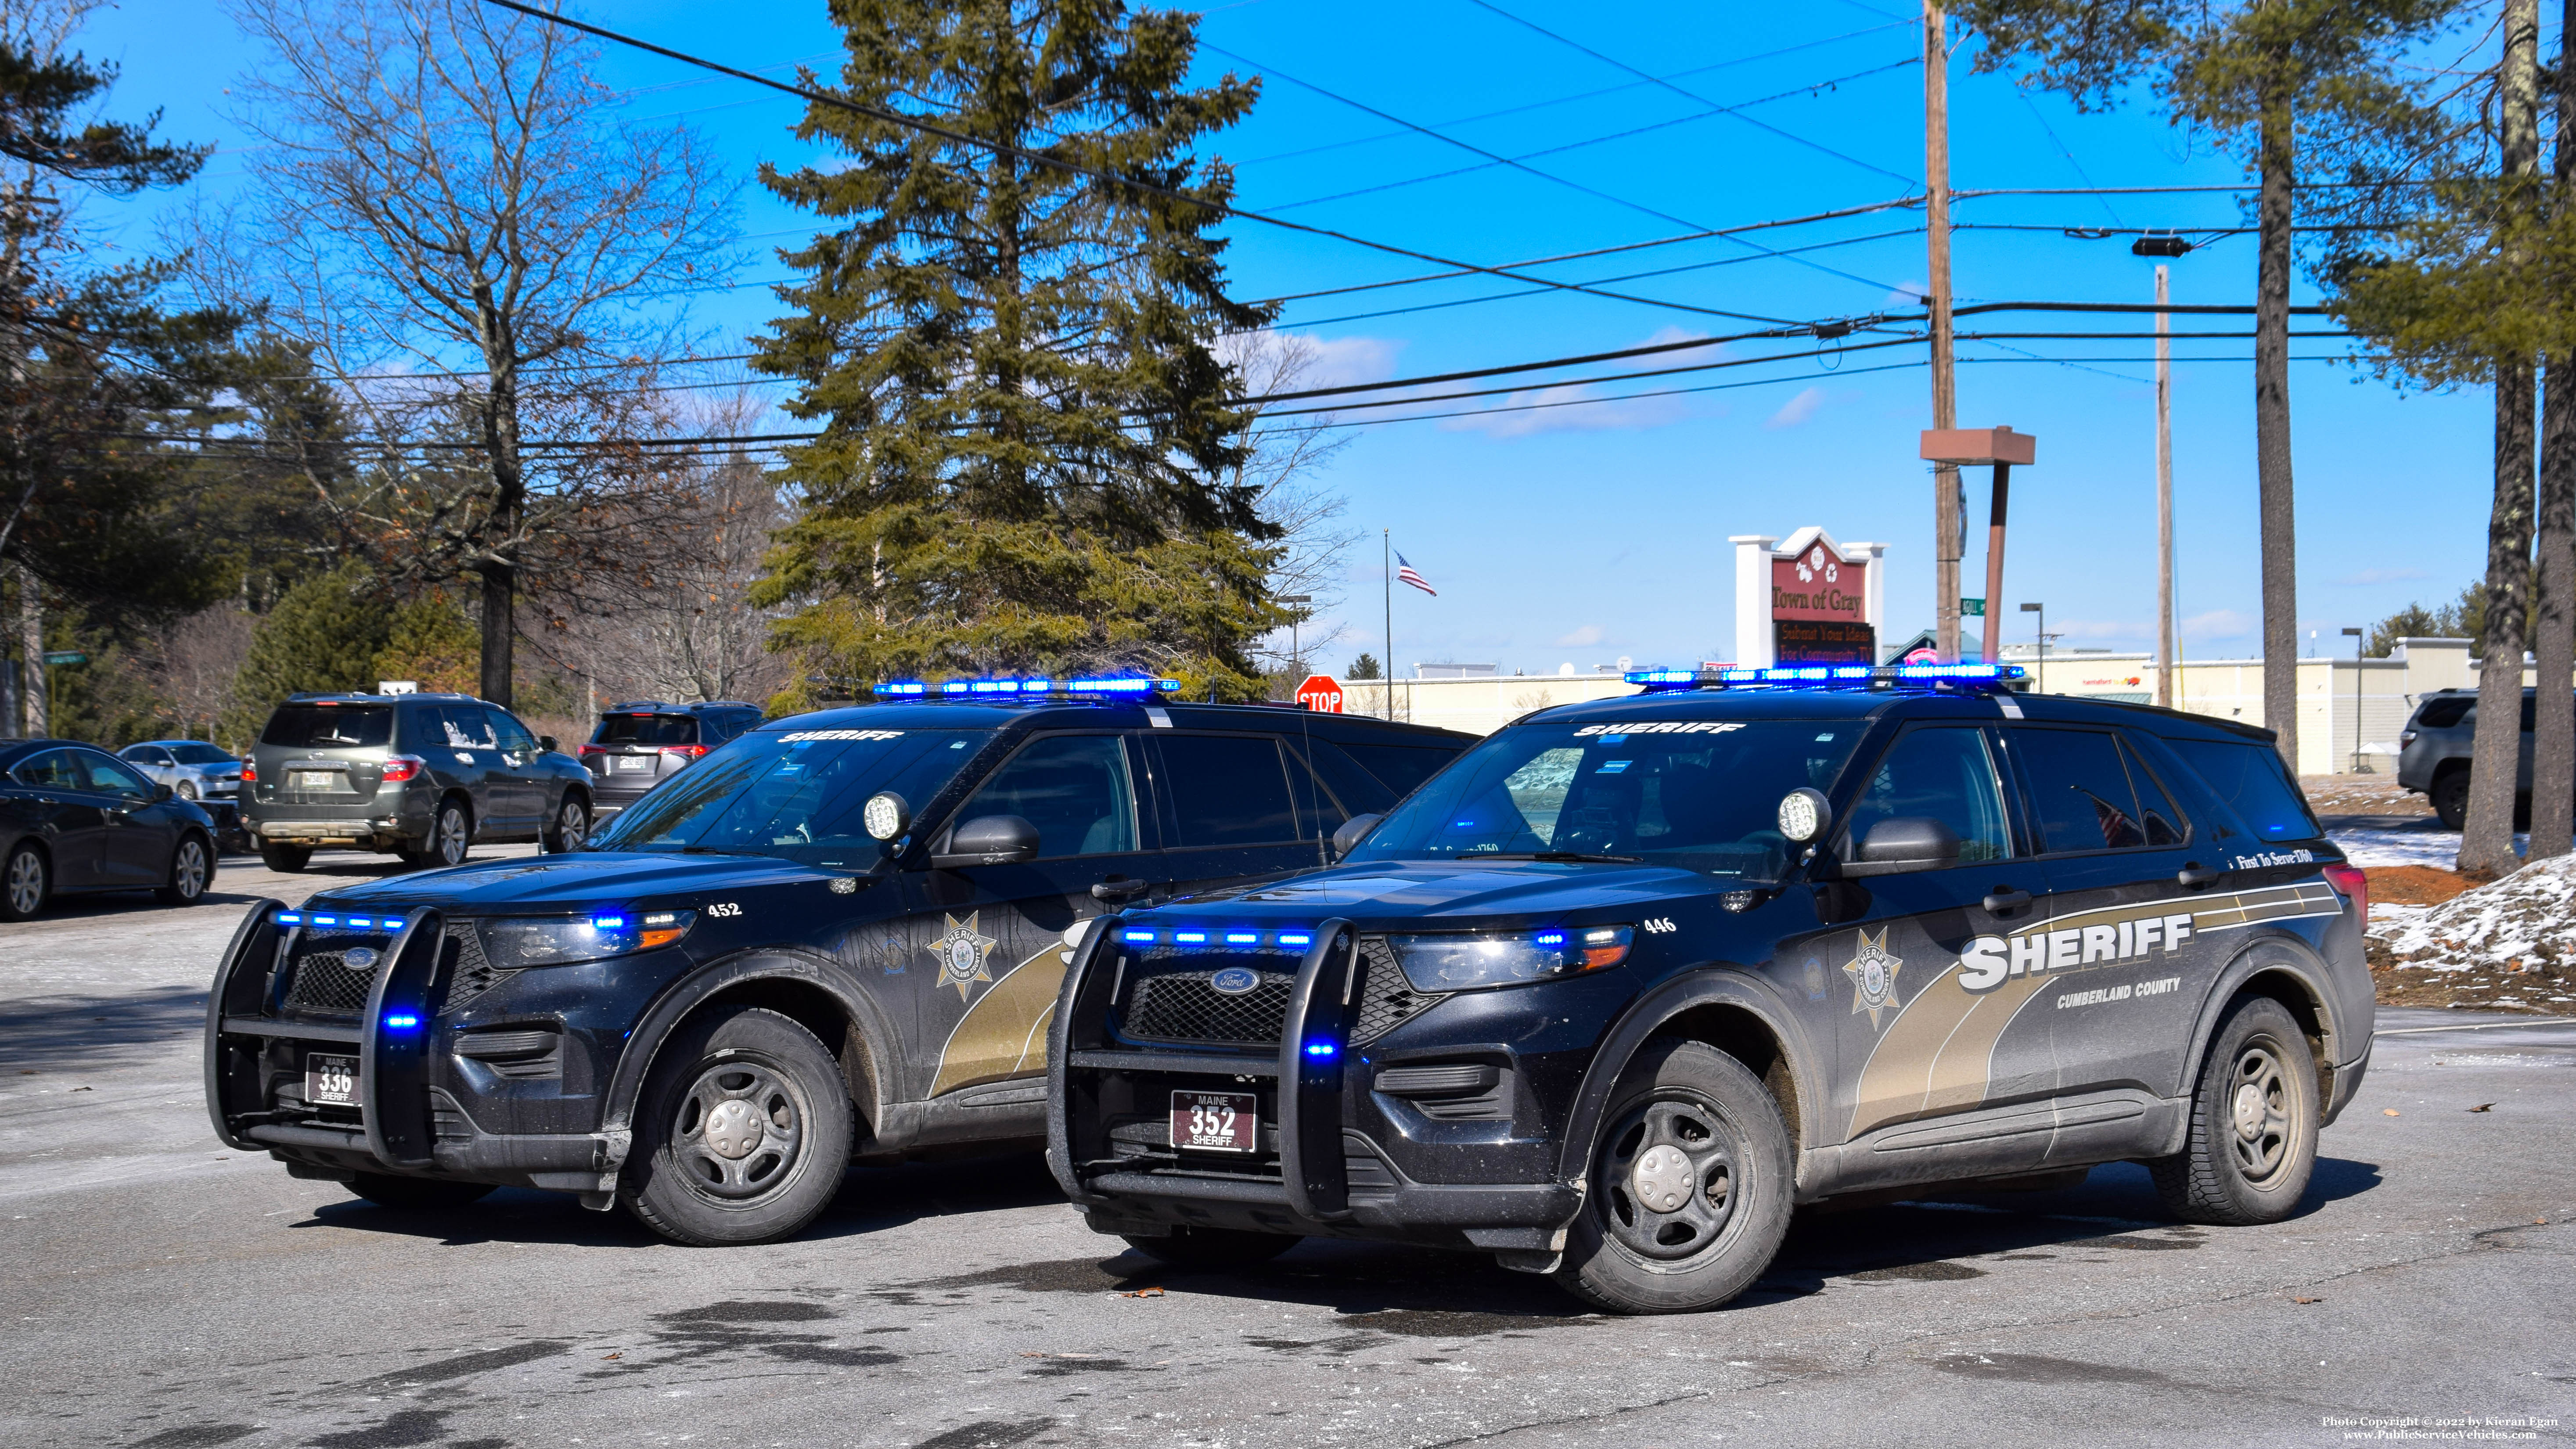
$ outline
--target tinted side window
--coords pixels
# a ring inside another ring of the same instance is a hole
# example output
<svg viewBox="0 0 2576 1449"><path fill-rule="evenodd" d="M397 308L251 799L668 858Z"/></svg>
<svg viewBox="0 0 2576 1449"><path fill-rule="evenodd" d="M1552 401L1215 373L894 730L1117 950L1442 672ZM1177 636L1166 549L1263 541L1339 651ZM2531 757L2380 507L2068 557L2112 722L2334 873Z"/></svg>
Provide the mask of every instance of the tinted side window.
<svg viewBox="0 0 2576 1449"><path fill-rule="evenodd" d="M1352 743L1345 743L1343 747L1398 797L1408 794L1449 762L1458 751L1449 748Z"/></svg>
<svg viewBox="0 0 2576 1449"><path fill-rule="evenodd" d="M2141 826L2148 846L2170 846L2182 844L2187 834L2187 823L2151 773L2146 769L2130 742L2123 740L2120 752L2129 772L2141 810Z"/></svg>
<svg viewBox="0 0 2576 1449"><path fill-rule="evenodd" d="M1851 808L1848 835L1852 858L1871 827L1893 817L1930 817L1942 821L1960 838L1962 864L2008 858L2011 850L1999 780L1982 731L1974 728L1918 729L1897 741L1870 776Z"/></svg>
<svg viewBox="0 0 2576 1449"><path fill-rule="evenodd" d="M263 734L262 743L274 746L316 748L375 747L391 741L394 710L381 706L368 707L285 705L275 710Z"/></svg>
<svg viewBox="0 0 2576 1449"><path fill-rule="evenodd" d="M2473 706L2473 696L2447 696L2428 701L2419 708L2414 723L2418 728L2447 729L2461 724Z"/></svg>
<svg viewBox="0 0 2576 1449"><path fill-rule="evenodd" d="M11 778L20 784L33 787L72 790L88 789L85 772L79 769L70 751L57 749L43 752L20 762L11 772Z"/></svg>
<svg viewBox="0 0 2576 1449"><path fill-rule="evenodd" d="M122 752L123 757L142 765L156 767L173 765L174 761L169 752L155 747L136 746Z"/></svg>
<svg viewBox="0 0 2576 1449"><path fill-rule="evenodd" d="M95 792L135 796L150 796L151 787L142 776L125 763L104 754L86 752L75 756L76 763L86 769L87 788Z"/></svg>
<svg viewBox="0 0 2576 1449"><path fill-rule="evenodd" d="M2149 843L2136 798L2113 737L2105 733L2070 730L2020 729L2011 734L2032 794L2033 813L2047 851L2055 853L2145 846Z"/></svg>
<svg viewBox="0 0 2576 1449"><path fill-rule="evenodd" d="M1298 837L1296 816L1278 745L1268 736L1169 735L1158 738L1164 768L1163 779L1175 820L1178 847L1246 845L1295 841Z"/></svg>
<svg viewBox="0 0 2576 1449"><path fill-rule="evenodd" d="M485 713L502 749L514 752L535 753L537 746L533 734L511 714L498 708L486 707Z"/></svg>
<svg viewBox="0 0 2576 1449"><path fill-rule="evenodd" d="M2269 842L2314 839L2323 833L2275 750L2264 744L2170 739L2164 742L2186 762L2258 837Z"/></svg>
<svg viewBox="0 0 2576 1449"><path fill-rule="evenodd" d="M1399 797L1337 745L1321 738L1301 741L1316 772L1345 809L1352 813L1383 813L1395 805Z"/></svg>
<svg viewBox="0 0 2576 1449"><path fill-rule="evenodd" d="M985 783L959 813L960 822L996 815L1018 815L1035 825L1040 835L1040 859L1125 852L1136 849L1133 796L1125 751L1119 737L1107 735L1057 735L1038 738L1016 754Z"/></svg>

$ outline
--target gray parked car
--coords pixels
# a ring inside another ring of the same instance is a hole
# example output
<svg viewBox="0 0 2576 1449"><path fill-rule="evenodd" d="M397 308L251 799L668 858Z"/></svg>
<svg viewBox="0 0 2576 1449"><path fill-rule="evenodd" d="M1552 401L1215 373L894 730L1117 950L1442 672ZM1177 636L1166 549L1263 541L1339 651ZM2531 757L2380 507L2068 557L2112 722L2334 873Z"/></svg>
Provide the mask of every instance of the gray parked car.
<svg viewBox="0 0 2576 1449"><path fill-rule="evenodd" d="M2406 791L2426 794L2445 828L2457 830L2464 827L2478 699L2474 689L2436 691L2423 696L2400 737L2399 782ZM2516 787L2516 829L2528 828L2532 776L2536 690L2526 687L2522 693L2519 756Z"/></svg>
<svg viewBox="0 0 2576 1449"><path fill-rule="evenodd" d="M119 751L119 756L154 782L171 786L178 798L189 800L233 800L239 792L242 760L208 742L177 739L141 742Z"/></svg>
<svg viewBox="0 0 2576 1449"><path fill-rule="evenodd" d="M590 826L590 773L504 709L462 694L298 694L274 711L244 771L243 819L271 870L302 870L315 847L335 846L397 853L416 867L459 864L474 841L539 840L547 851L575 850Z"/></svg>

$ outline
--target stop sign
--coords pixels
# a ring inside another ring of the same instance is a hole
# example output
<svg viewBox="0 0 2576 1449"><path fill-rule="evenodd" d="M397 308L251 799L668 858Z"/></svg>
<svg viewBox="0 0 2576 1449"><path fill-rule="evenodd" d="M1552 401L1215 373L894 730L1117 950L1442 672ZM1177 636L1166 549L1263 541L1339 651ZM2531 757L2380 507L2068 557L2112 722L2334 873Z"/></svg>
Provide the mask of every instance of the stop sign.
<svg viewBox="0 0 2576 1449"><path fill-rule="evenodd" d="M1310 676L1299 685L1296 694L1297 702L1306 709L1320 712L1343 713L1344 692L1339 681L1330 676L1318 674Z"/></svg>

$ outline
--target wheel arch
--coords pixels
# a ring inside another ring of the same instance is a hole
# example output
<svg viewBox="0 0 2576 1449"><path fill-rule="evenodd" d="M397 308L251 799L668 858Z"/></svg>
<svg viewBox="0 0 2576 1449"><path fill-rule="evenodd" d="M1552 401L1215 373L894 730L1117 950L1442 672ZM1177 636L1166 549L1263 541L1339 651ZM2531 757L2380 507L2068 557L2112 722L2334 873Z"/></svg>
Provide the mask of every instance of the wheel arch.
<svg viewBox="0 0 2576 1449"><path fill-rule="evenodd" d="M2316 1066L2320 1108L2334 1101L2336 1062L2357 1054L2357 1046L2345 1041L2343 1024L2336 1019L2331 993L2326 989L2328 966L2303 939L2285 933L2260 937L2245 944L2220 972L2199 1013L2178 1087L2188 1096L2199 1081L2212 1041L2229 1011L2241 998L2264 997L2280 1003L2299 1024L2307 1037Z"/></svg>
<svg viewBox="0 0 2576 1449"><path fill-rule="evenodd" d="M1569 1115L1560 1152L1559 1177L1572 1182L1586 1175L1612 1090L1637 1052L1651 1039L1671 1035L1703 1042L1739 1060L1763 1082L1781 1108L1795 1155L1803 1162L1806 1151L1822 1144L1812 1140L1825 1096L1814 1051L1790 1012L1758 978L1729 963L1708 963L1688 970L1639 997L1608 1030L1586 1071Z"/></svg>
<svg viewBox="0 0 2576 1449"><path fill-rule="evenodd" d="M607 1131L631 1130L642 1088L662 1047L685 1021L710 1008L745 1004L779 1012L811 1031L837 1061L861 1132L873 1137L880 1122L898 1038L877 1004L839 981L835 969L810 956L775 948L762 948L706 966L675 984L645 1012L612 1074L602 1126Z"/></svg>

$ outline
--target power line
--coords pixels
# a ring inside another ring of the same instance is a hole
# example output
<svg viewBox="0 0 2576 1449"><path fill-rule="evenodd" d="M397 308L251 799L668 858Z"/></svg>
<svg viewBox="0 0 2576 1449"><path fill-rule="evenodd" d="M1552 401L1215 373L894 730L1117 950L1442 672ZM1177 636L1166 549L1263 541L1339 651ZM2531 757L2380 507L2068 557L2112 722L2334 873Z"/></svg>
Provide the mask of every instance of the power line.
<svg viewBox="0 0 2576 1449"><path fill-rule="evenodd" d="M1657 77L1503 9L1489 0L1470 0L1477 6L1545 37L1700 104L1722 110L1727 109L1671 82ZM1909 186L1920 186L1920 180L1876 165L1810 140L1756 118L1738 115L1739 119L1792 142L1853 165L1903 182Z"/></svg>
<svg viewBox="0 0 2576 1449"><path fill-rule="evenodd" d="M483 0L489 4L676 61L706 69L892 125L1139 192L1156 195L1232 217L1430 263L1622 301L1737 320L1786 324L1784 319L1605 292L1462 261L1337 230L1276 217L1009 144L971 136L924 119L761 76L511 0Z"/></svg>

